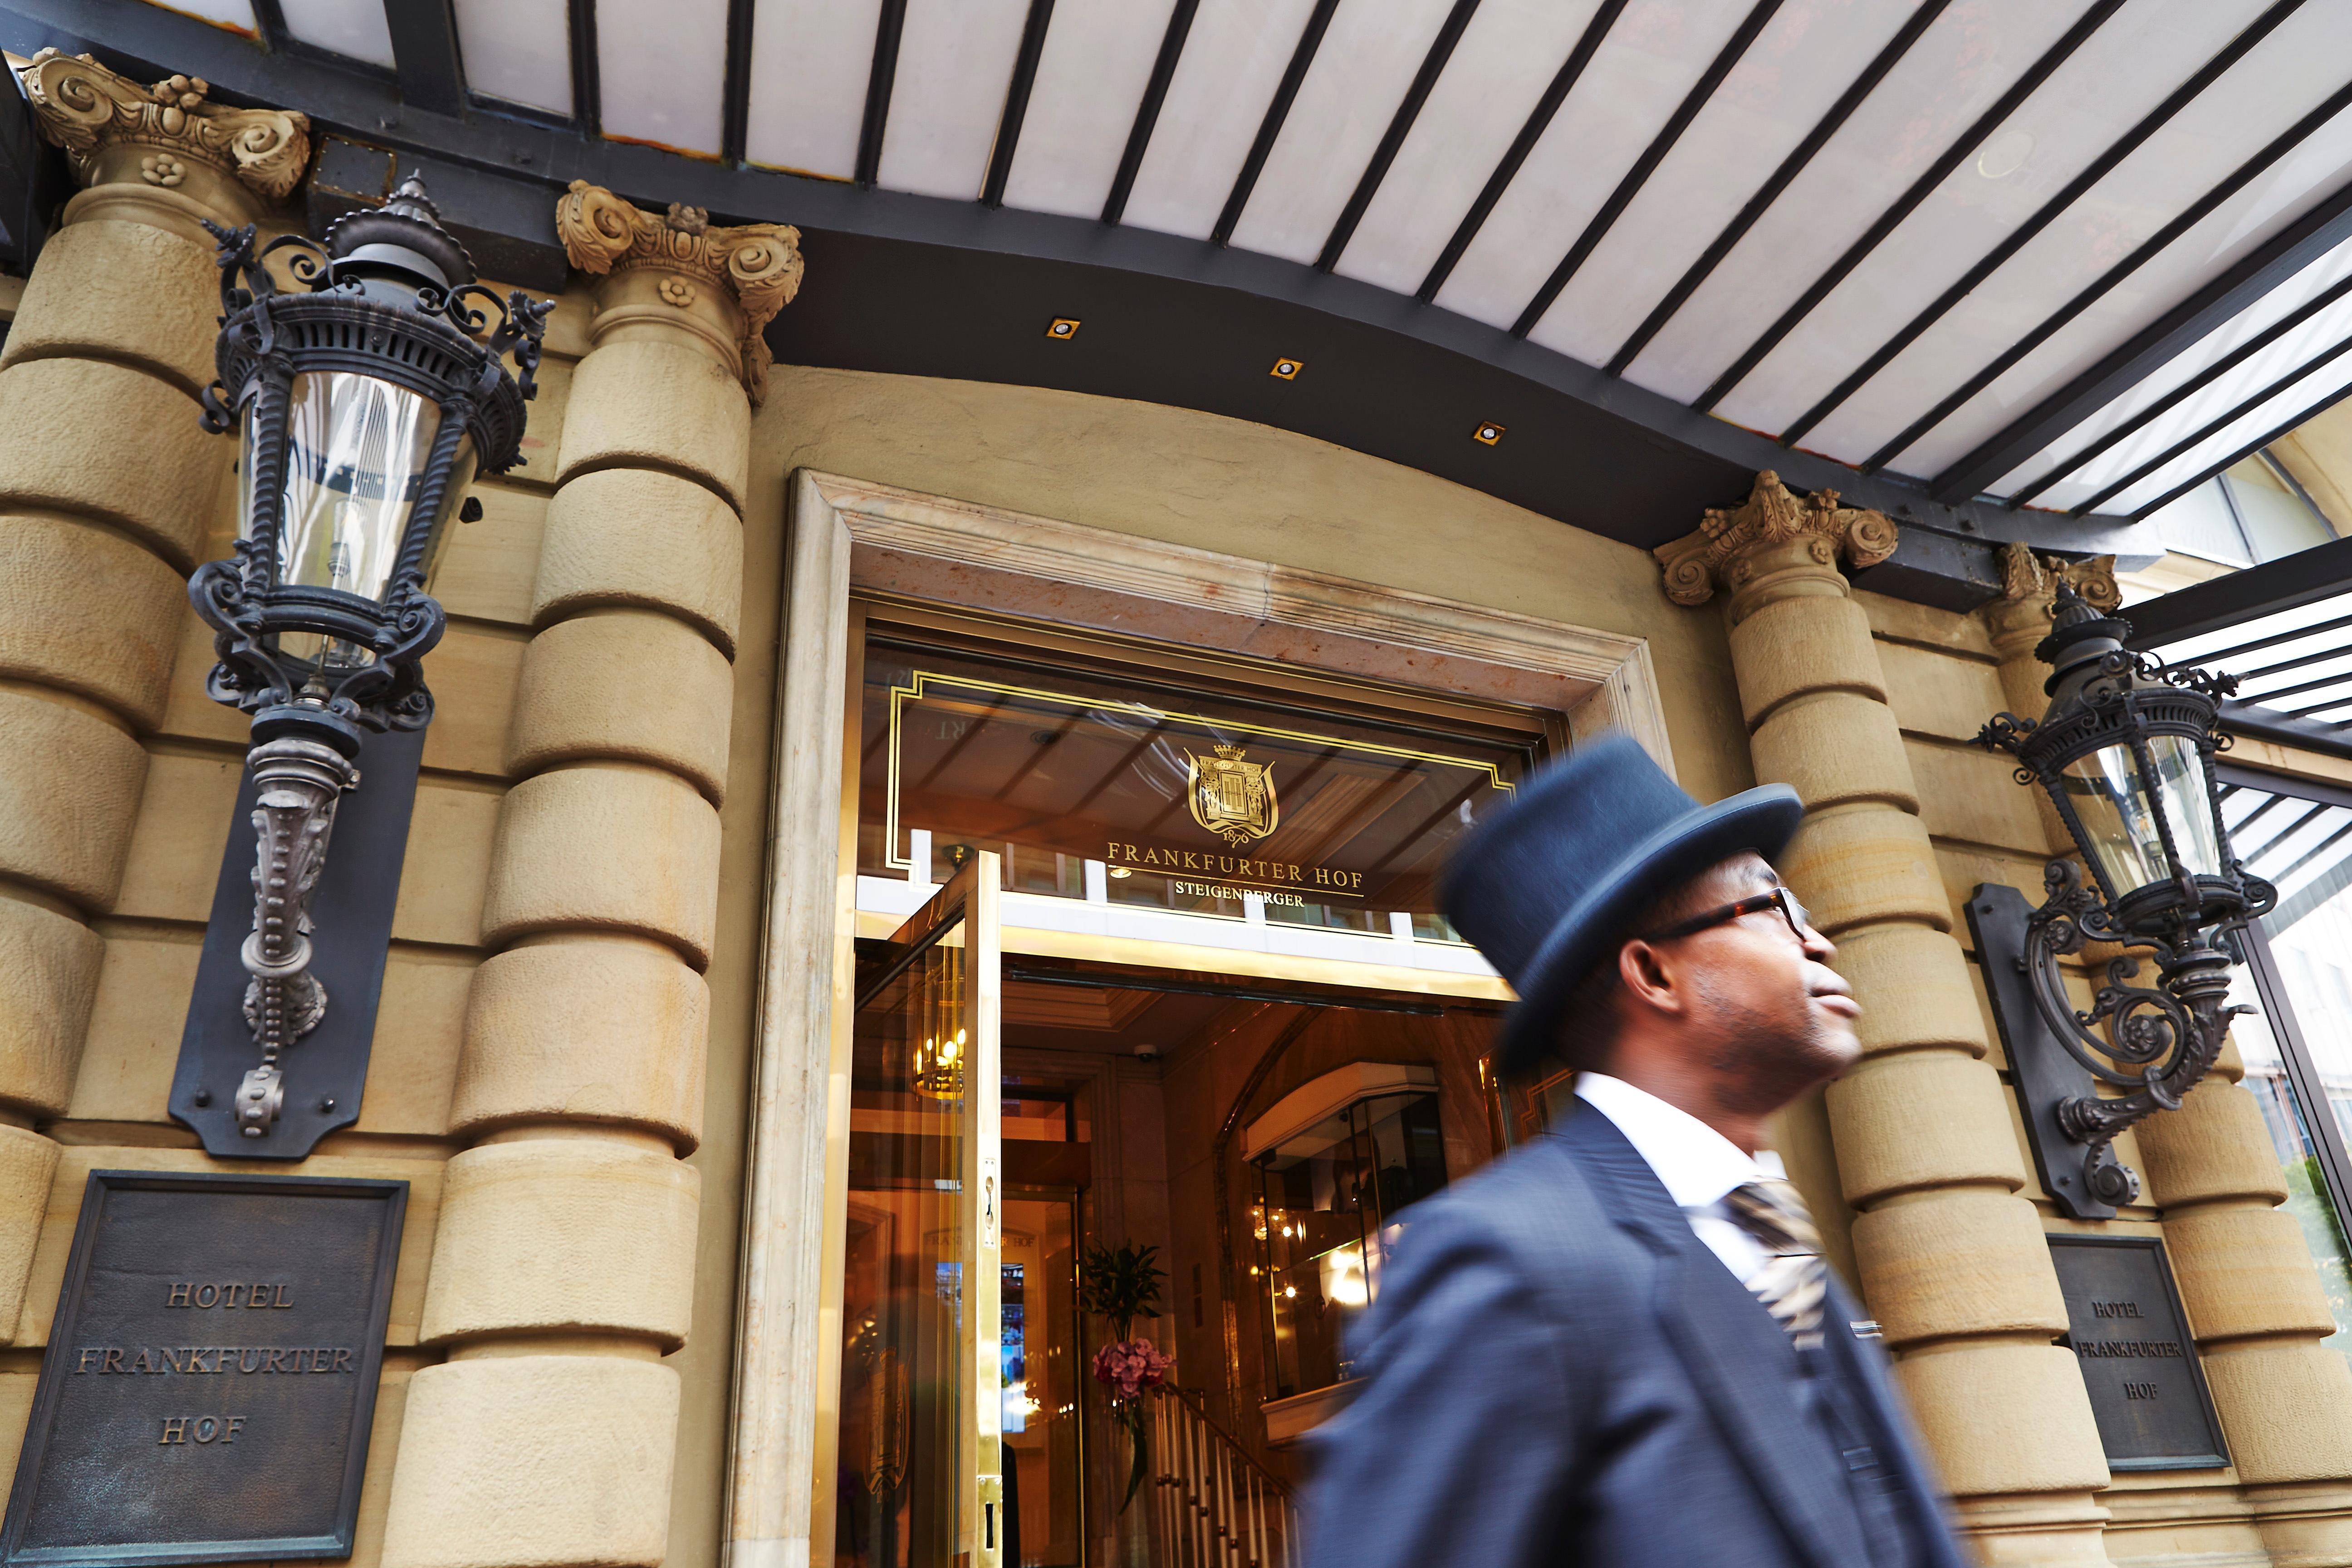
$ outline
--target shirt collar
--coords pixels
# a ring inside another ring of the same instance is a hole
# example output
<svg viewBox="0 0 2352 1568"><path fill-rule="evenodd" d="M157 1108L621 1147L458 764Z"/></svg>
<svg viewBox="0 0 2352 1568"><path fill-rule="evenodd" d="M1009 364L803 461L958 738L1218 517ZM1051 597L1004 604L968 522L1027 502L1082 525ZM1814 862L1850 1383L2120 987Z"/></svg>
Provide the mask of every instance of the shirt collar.
<svg viewBox="0 0 2352 1568"><path fill-rule="evenodd" d="M1777 1156L1750 1157L1712 1128L1680 1109L1625 1081L1589 1070L1579 1075L1575 1094L1608 1118L1649 1164L1678 1207L1687 1210L1712 1206L1736 1188L1767 1175L1779 1175Z"/></svg>

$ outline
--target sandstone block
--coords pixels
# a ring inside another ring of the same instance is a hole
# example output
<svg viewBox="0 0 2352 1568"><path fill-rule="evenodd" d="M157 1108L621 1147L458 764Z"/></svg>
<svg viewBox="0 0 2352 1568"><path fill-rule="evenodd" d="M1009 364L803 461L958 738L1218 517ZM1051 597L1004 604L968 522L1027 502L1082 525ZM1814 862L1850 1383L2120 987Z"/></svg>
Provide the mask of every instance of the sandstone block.
<svg viewBox="0 0 2352 1568"><path fill-rule="evenodd" d="M71 1095L105 953L105 941L71 917L12 899L0 900L0 1101L39 1117L63 1115Z"/></svg>
<svg viewBox="0 0 2352 1568"><path fill-rule="evenodd" d="M219 278L211 249L150 224L120 221L84 221L68 224L49 237L27 281L0 364L52 357L108 359L142 365L179 384L191 396L214 379Z"/></svg>
<svg viewBox="0 0 2352 1568"><path fill-rule="evenodd" d="M0 374L0 503L89 513L126 529L179 570L192 570L209 526L215 489L234 458L233 443L201 430L196 402L184 392L143 372L92 359L19 361Z"/></svg>
<svg viewBox="0 0 2352 1568"><path fill-rule="evenodd" d="M2309 1340L2253 1341L2206 1352L2202 1362L2240 1480L2248 1486L2341 1478L2352 1473L2352 1370L2337 1353Z"/></svg>
<svg viewBox="0 0 2352 1568"><path fill-rule="evenodd" d="M465 1042L451 1114L451 1131L474 1135L515 1122L548 1119L632 1124L659 1132L689 1152L700 1139L709 1004L708 985L667 947L636 939L590 938L531 944L492 956L477 970L466 1016Z"/></svg>
<svg viewBox="0 0 2352 1568"><path fill-rule="evenodd" d="M0 690L0 875L12 876L95 911L109 909L120 889L128 846L149 759L137 742L123 731L84 710L18 691Z"/></svg>
<svg viewBox="0 0 2352 1568"><path fill-rule="evenodd" d="M2164 1233L2190 1324L2200 1342L2295 1330L2324 1336L2336 1331L2298 1222L2284 1209L2260 1206L2214 1205L2166 1214Z"/></svg>
<svg viewBox="0 0 2352 1568"><path fill-rule="evenodd" d="M1954 1047L1981 1057L1988 1047L1978 974L1953 937L1916 924L1885 924L1856 928L1840 938L1834 968L1849 981L1864 1007L1855 1027L1866 1054L1928 1046Z"/></svg>
<svg viewBox="0 0 2352 1568"><path fill-rule="evenodd" d="M1852 1231L1866 1300L1884 1329L1888 1345L1898 1350L1924 1341L1966 1335L2032 1332L2053 1335L2065 1331L2069 1320L2033 1205L2007 1193L1982 1188L1953 1188L1857 1215Z"/></svg>
<svg viewBox="0 0 2352 1568"><path fill-rule="evenodd" d="M2216 1074L2186 1096L2180 1110L2147 1118L2135 1128L2146 1162L2150 1197L2168 1213L2216 1199L2248 1199L2276 1205L2288 1195L2260 1106L2251 1093Z"/></svg>
<svg viewBox="0 0 2352 1568"><path fill-rule="evenodd" d="M1898 1376L1945 1489L1958 1496L2102 1489L2110 1479L2074 1352L2059 1346L1994 1341L1909 1356L1895 1364Z"/></svg>
<svg viewBox="0 0 2352 1568"><path fill-rule="evenodd" d="M588 608L624 605L667 611L704 630L730 658L735 649L742 595L742 527L734 511L709 489L668 474L639 468L611 468L579 476L565 484L549 504L530 611L532 624L542 626Z"/></svg>
<svg viewBox="0 0 2352 1568"><path fill-rule="evenodd" d="M0 514L0 674L81 694L113 709L138 729L150 730L159 723L165 704L185 591L181 575L158 557L109 531L53 513Z"/></svg>
<svg viewBox="0 0 2352 1568"><path fill-rule="evenodd" d="M684 776L715 805L724 796L733 694L732 670L725 657L700 632L667 615L641 610L610 610L561 622L538 634L525 651L509 732L508 769L520 774L574 761L622 761L667 769Z"/></svg>
<svg viewBox="0 0 2352 1568"><path fill-rule="evenodd" d="M419 1336L424 1343L520 1332L619 1332L644 1335L668 1352L684 1343L690 1317L699 1175L692 1165L634 1145L591 1138L551 1138L478 1146L455 1156L446 1167L434 1260Z"/></svg>
<svg viewBox="0 0 2352 1568"><path fill-rule="evenodd" d="M19 1319L61 1152L54 1141L27 1130L0 1124L0 1335L12 1340Z"/></svg>
<svg viewBox="0 0 2352 1568"><path fill-rule="evenodd" d="M1815 926L1837 940L1853 927L1881 921L1909 921L1943 932L1952 930L1952 913L1927 832L1916 816L1886 805L1836 806L1810 815L1776 863L1813 914Z"/></svg>
<svg viewBox="0 0 2352 1568"><path fill-rule="evenodd" d="M694 788L674 773L633 765L565 767L525 780L508 794L500 814L482 918L482 941L496 946L535 932L562 930L635 933L671 942L698 968L708 967L715 923L719 845L719 814Z"/></svg>
<svg viewBox="0 0 2352 1568"><path fill-rule="evenodd" d="M652 467L688 473L742 510L748 486L750 414L748 399L735 375L709 354L681 343L639 341L605 343L579 363L573 374L559 464L558 484L590 470L615 467Z"/></svg>
<svg viewBox="0 0 2352 1568"><path fill-rule="evenodd" d="M1884 702L1886 693L1884 675L1865 613L1849 598L1804 596L1784 599L1758 609L1728 632L1744 715L1751 726L1791 697L1812 691L1847 691Z"/></svg>
<svg viewBox="0 0 2352 1568"><path fill-rule="evenodd" d="M384 1568L659 1568L666 1552L679 1387L676 1372L659 1363L575 1356L524 1356L423 1367L410 1379L381 1556Z"/></svg>
<svg viewBox="0 0 2352 1568"><path fill-rule="evenodd" d="M1869 1059L1827 1089L1827 1100L1836 1143L1842 1185L1849 1202L1864 1208L1903 1193L1967 1182L2015 1191L2026 1179L2004 1103L2005 1089L1989 1064L1955 1051L1929 1051Z"/></svg>
<svg viewBox="0 0 2352 1568"><path fill-rule="evenodd" d="M1919 801L1902 739L1891 710L1881 701L1848 691L1828 691L1793 697L1773 710L1756 729L1749 743L1759 780L1790 784L1809 808L1875 800L1915 812Z"/></svg>

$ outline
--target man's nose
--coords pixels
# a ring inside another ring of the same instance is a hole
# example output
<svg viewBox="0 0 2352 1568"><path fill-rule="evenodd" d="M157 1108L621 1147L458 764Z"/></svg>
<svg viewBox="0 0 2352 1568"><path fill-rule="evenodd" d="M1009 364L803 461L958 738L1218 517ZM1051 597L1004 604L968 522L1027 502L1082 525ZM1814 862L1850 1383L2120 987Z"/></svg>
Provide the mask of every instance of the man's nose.
<svg viewBox="0 0 2352 1568"><path fill-rule="evenodd" d="M1826 965L1833 961L1837 951L1833 943L1809 923L1804 930L1802 947L1807 957Z"/></svg>

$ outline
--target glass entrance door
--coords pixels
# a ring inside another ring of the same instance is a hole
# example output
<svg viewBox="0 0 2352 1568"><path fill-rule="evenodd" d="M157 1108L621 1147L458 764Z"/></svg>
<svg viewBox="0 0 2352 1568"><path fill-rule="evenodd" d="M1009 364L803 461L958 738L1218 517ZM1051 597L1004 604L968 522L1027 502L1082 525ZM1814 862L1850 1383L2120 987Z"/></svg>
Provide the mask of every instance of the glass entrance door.
<svg viewBox="0 0 2352 1568"><path fill-rule="evenodd" d="M1000 1111L999 857L977 852L892 936L879 960L861 968L855 1015L840 1396L841 1424L835 1490L836 1568L1001 1568L1006 1530L1002 1461L1005 1374L1001 1351L1003 1188Z"/></svg>

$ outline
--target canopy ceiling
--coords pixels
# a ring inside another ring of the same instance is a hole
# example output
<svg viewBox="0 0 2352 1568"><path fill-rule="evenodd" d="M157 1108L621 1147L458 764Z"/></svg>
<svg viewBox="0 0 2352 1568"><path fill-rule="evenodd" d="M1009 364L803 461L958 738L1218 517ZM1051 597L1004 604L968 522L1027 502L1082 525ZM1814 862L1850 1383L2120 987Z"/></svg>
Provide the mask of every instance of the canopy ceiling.
<svg viewBox="0 0 2352 1568"><path fill-rule="evenodd" d="M1864 505L1912 499L1919 523L2086 549L2352 388L2352 6L2318 0L184 0L180 6L257 40L215 60L214 79L375 137L493 163L481 143L545 126L589 150L508 159L542 181L567 169L643 177L646 147L693 174L715 212L904 242L927 220L941 244L1027 260L1167 273L1338 314L1562 393L1735 470L1777 459L1795 484L1835 483ZM0 0L24 18L161 59L175 14L123 0ZM1494 406L1445 422L1444 460L1383 452L1479 483L1469 425L1502 422L1508 446L1547 437ZM375 79L399 113L321 90L318 71ZM1246 357L1299 356L1301 397L1327 363L1293 342ZM1233 411L1297 424L1252 387ZM472 150L433 129L437 116L466 122ZM1415 390L1409 355L1391 390Z"/></svg>

